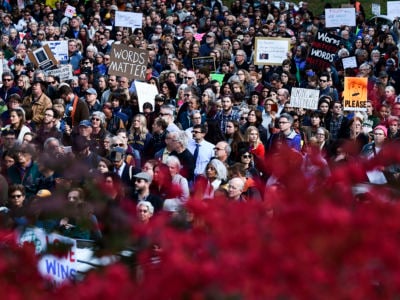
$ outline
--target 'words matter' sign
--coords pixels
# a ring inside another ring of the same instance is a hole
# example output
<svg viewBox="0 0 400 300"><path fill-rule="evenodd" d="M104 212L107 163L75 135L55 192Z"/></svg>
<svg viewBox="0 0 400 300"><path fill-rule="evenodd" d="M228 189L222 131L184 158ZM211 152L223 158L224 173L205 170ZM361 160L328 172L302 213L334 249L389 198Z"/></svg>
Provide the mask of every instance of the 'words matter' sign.
<svg viewBox="0 0 400 300"><path fill-rule="evenodd" d="M110 54L110 63L108 73L111 75L124 76L131 80L132 79L145 80L146 76L146 72L148 60L148 52L149 51L130 47L121 44L117 45L113 44Z"/></svg>

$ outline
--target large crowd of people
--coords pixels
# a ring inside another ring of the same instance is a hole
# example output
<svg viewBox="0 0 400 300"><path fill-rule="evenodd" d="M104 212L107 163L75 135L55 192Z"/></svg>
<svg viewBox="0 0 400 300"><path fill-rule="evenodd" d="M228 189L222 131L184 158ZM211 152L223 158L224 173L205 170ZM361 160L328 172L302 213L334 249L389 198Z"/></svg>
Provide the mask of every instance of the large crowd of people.
<svg viewBox="0 0 400 300"><path fill-rule="evenodd" d="M328 176L335 165L360 157L375 157L388 142L396 143L400 138L400 75L398 55L399 23L396 17L391 26L377 24L367 25L363 8L359 2L349 2L355 7L357 27L344 26L328 30L341 38L340 48L333 63L324 69L307 63L307 56L318 31L325 31L325 16L309 10L307 1L302 3L236 0L228 7L218 0L196 1L183 0L85 1L72 0L46 5L44 1L28 2L24 8L11 7L5 0L0 8L1 22L0 58L2 66L0 95L1 161L0 190L1 211L7 218L3 225L18 227L33 225L76 238L100 239L102 224L110 223L107 211L119 206L126 200L136 206L138 222L147 223L152 216L163 211L177 212L194 193L206 202L220 196L232 201L269 201L263 188L280 184L279 176L269 173L264 165L285 146L298 153L304 174ZM147 51L149 55L146 72L146 82L156 87L159 93L153 103L147 102L140 108L134 79L108 74L113 44L122 44ZM30 58L29 53L43 46L45 41L62 41L68 40L68 59L57 63L72 65L73 78L63 81L41 69ZM256 37L290 38L290 49L281 65L254 65ZM344 79L348 76L368 78L368 97L365 110L349 112L343 110ZM290 98L293 87L319 90L318 110L309 110L291 106ZM115 26L116 11L143 13L143 27L134 29ZM399 179L400 169L395 166L366 174L366 181L382 184ZM49 202L57 195L61 200L64 215L48 218ZM197 57L214 57L215 67L204 66L194 69L193 59ZM99 212L94 204L99 188L106 198L105 209ZM344 70L341 58L355 55L357 67ZM76 8L75 16L67 17L63 14L69 5ZM82 218L90 219L90 229L77 226ZM308 158L317 154L318 162Z"/></svg>

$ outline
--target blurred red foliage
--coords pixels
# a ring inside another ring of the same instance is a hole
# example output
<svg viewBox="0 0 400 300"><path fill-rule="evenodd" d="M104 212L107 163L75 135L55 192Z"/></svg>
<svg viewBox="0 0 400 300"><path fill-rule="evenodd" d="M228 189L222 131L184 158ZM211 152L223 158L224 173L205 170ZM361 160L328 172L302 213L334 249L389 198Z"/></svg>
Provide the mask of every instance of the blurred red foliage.
<svg viewBox="0 0 400 300"><path fill-rule="evenodd" d="M138 267L133 269L121 263L93 271L81 282L66 285L56 289L49 289L36 271L34 252L31 246L18 247L6 232L0 234L0 285L4 294L10 299L54 298L61 299L125 299L132 297L139 299L336 299L395 299L400 297L400 209L396 194L388 187L374 187L362 197L354 196L351 187L363 179L365 167L360 160L336 166L329 178L305 178L299 168L298 155L289 151L280 165L272 164L283 185L266 188L263 202L229 203L223 198L208 203L193 198L187 205L187 212L171 221L171 217L164 215L155 218L147 228L132 227L132 233L137 240L141 240L142 249L138 256ZM386 160L393 162L394 158L385 153ZM308 189L311 179L313 183L313 190ZM25 272L14 272L23 267ZM376 164L382 164L382 160L377 160Z"/></svg>

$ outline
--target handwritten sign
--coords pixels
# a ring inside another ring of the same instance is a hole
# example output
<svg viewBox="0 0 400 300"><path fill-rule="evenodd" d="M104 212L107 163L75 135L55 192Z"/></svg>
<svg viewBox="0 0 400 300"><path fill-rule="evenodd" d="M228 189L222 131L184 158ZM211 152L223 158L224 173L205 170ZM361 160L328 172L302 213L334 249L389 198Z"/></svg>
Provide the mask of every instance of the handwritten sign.
<svg viewBox="0 0 400 300"><path fill-rule="evenodd" d="M72 65L68 64L64 65L61 65L56 69L49 70L45 72L47 76L55 76L59 78L61 83L62 82L73 78L72 69Z"/></svg>
<svg viewBox="0 0 400 300"><path fill-rule="evenodd" d="M387 4L387 16L393 20L394 19L397 17L400 17L400 1L388 1Z"/></svg>
<svg viewBox="0 0 400 300"><path fill-rule="evenodd" d="M110 56L110 63L108 72L110 75L123 76L127 77L129 79L133 79L146 80L146 72L148 60L148 51L140 49L134 48L121 44L113 44L111 49Z"/></svg>
<svg viewBox="0 0 400 300"><path fill-rule="evenodd" d="M116 11L115 20L115 26L127 27L135 29L138 28L142 28L142 20L143 14L141 13L128 12L120 11Z"/></svg>
<svg viewBox="0 0 400 300"><path fill-rule="evenodd" d="M319 96L320 91L315 89L309 89L292 87L291 94L290 103L292 107L297 107L306 109L310 109L314 110L318 108L318 104Z"/></svg>
<svg viewBox="0 0 400 300"><path fill-rule="evenodd" d="M254 65L282 65L283 60L287 59L287 54L289 51L290 39L282 38L264 38L260 37L255 39L255 46Z"/></svg>
<svg viewBox="0 0 400 300"><path fill-rule="evenodd" d="M346 57L342 58L342 62L343 66L344 69L351 68L357 68L357 64L356 57L354 56L350 56L352 57Z"/></svg>
<svg viewBox="0 0 400 300"><path fill-rule="evenodd" d="M211 56L206 56L208 57L202 57L192 58L192 65L194 70L197 70L204 67L208 68L210 71L211 72L215 72L216 68L215 61L215 57Z"/></svg>
<svg viewBox="0 0 400 300"><path fill-rule="evenodd" d="M155 96L159 94L159 93L155 85L148 84L143 82L135 81L135 86L138 97L139 106L140 112L143 112L143 104L147 102L151 103L154 108L155 102Z"/></svg>
<svg viewBox="0 0 400 300"><path fill-rule="evenodd" d="M344 90L343 94L344 98L344 110L351 111L366 111L366 107L367 95L368 91L367 88L368 82L368 78L356 77L345 77L344 85Z"/></svg>
<svg viewBox="0 0 400 300"><path fill-rule="evenodd" d="M72 246L64 255L60 257L48 254L43 256L38 262L38 266L40 273L44 276L53 280L57 283L60 283L69 280L74 280L77 274L76 244L76 240L63 236L56 234L51 234L46 236L47 244L54 244L61 243Z"/></svg>
<svg viewBox="0 0 400 300"><path fill-rule="evenodd" d="M64 15L67 17L72 18L75 14L76 16L76 8L72 6L68 5L66 9L65 10Z"/></svg>
<svg viewBox="0 0 400 300"><path fill-rule="evenodd" d="M326 27L329 28L335 27L339 27L343 25L352 26L356 26L356 16L355 9L354 7L352 8L339 8L325 9L325 17Z"/></svg>
<svg viewBox="0 0 400 300"><path fill-rule="evenodd" d="M60 62L64 61L68 61L68 41L45 41L41 44L46 45L48 45L50 49L54 55L55 58Z"/></svg>
<svg viewBox="0 0 400 300"><path fill-rule="evenodd" d="M311 46L311 50L307 58L307 63L314 66L323 68L327 67L332 64L335 58L336 54L339 49L340 42L340 38L338 36L324 32L318 32Z"/></svg>
<svg viewBox="0 0 400 300"><path fill-rule="evenodd" d="M53 54L48 45L43 45L43 47L37 49L31 52L28 52L28 56L31 62L33 62L35 66L40 68L42 70L46 70L58 64Z"/></svg>
<svg viewBox="0 0 400 300"><path fill-rule="evenodd" d="M381 5L377 3L371 3L371 9L372 13L376 16L381 14Z"/></svg>

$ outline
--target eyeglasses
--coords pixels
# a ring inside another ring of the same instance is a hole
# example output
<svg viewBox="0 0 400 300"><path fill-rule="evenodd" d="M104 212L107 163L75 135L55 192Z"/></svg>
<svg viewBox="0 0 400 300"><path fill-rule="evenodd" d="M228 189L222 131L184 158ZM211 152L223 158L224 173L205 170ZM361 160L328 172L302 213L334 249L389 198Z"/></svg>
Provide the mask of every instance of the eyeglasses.
<svg viewBox="0 0 400 300"><path fill-rule="evenodd" d="M192 135L193 134L203 133L201 131L192 131Z"/></svg>
<svg viewBox="0 0 400 300"><path fill-rule="evenodd" d="M247 155L247 154L243 155L242 154L242 158L252 158L252 155L250 154Z"/></svg>
<svg viewBox="0 0 400 300"><path fill-rule="evenodd" d="M89 62L85 62L82 64L87 65L88 65L92 62L87 61Z"/></svg>
<svg viewBox="0 0 400 300"><path fill-rule="evenodd" d="M319 81L322 82L327 82L327 80L320 79Z"/></svg>
<svg viewBox="0 0 400 300"><path fill-rule="evenodd" d="M116 36L122 36L122 34L116 34Z"/></svg>
<svg viewBox="0 0 400 300"><path fill-rule="evenodd" d="M240 120L246 120L248 118L246 117L240 117Z"/></svg>
<svg viewBox="0 0 400 300"><path fill-rule="evenodd" d="M125 145L122 143L118 143L120 144L112 144L112 147L122 147Z"/></svg>
<svg viewBox="0 0 400 300"><path fill-rule="evenodd" d="M184 97L190 97L192 95L188 94L184 94Z"/></svg>
<svg viewBox="0 0 400 300"><path fill-rule="evenodd" d="M8 81L6 82L14 81L10 78L4 78L3 81Z"/></svg>
<svg viewBox="0 0 400 300"><path fill-rule="evenodd" d="M220 151L225 149L215 147L214 150L215 151Z"/></svg>
<svg viewBox="0 0 400 300"><path fill-rule="evenodd" d="M159 116L167 116L171 114L168 113L159 113Z"/></svg>
<svg viewBox="0 0 400 300"><path fill-rule="evenodd" d="M285 121L287 122L283 121L281 121L277 124L282 124L291 123L289 122Z"/></svg>
<svg viewBox="0 0 400 300"><path fill-rule="evenodd" d="M194 77L184 77L184 79L188 80L189 79L194 79Z"/></svg>
<svg viewBox="0 0 400 300"><path fill-rule="evenodd" d="M14 195L11 195L11 198L15 199L13 198L19 198L23 196L22 194L12 194Z"/></svg>
<svg viewBox="0 0 400 300"><path fill-rule="evenodd" d="M145 213L149 213L149 211L144 209L142 210L138 210L138 212Z"/></svg>
<svg viewBox="0 0 400 300"><path fill-rule="evenodd" d="M57 82L55 81L48 81L48 84L55 84Z"/></svg>
<svg viewBox="0 0 400 300"><path fill-rule="evenodd" d="M85 77L79 77L79 80L87 80L87 78Z"/></svg>

